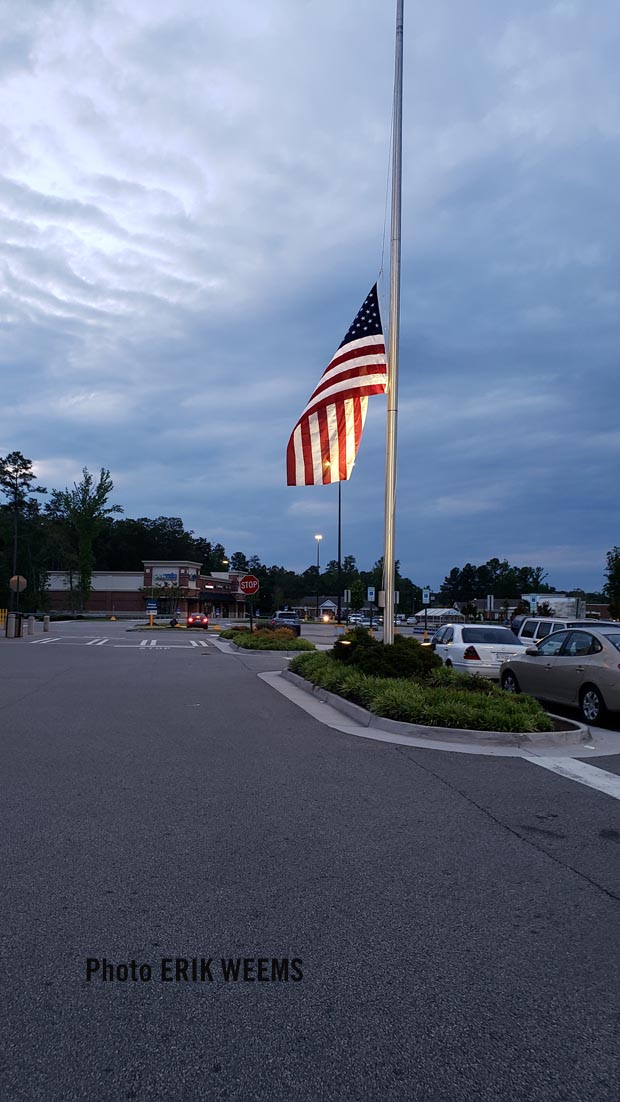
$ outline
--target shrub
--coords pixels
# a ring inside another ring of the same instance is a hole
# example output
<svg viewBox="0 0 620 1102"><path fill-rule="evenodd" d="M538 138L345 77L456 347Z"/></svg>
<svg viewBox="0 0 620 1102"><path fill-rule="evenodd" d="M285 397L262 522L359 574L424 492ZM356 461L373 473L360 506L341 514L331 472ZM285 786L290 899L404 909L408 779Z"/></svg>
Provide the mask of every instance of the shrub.
<svg viewBox="0 0 620 1102"><path fill-rule="evenodd" d="M235 635L234 640L235 644L244 649L262 650L305 651L315 651L314 644L307 640L297 636L291 630L284 628L270 629L266 630L262 628L251 633Z"/></svg>
<svg viewBox="0 0 620 1102"><path fill-rule="evenodd" d="M429 647L424 647L414 638L396 635L393 646L386 646L375 639L363 628L355 628L335 643L331 653L336 660L370 675L388 678L405 678L409 677L421 680L429 679L433 671L441 667L441 658Z"/></svg>
<svg viewBox="0 0 620 1102"><path fill-rule="evenodd" d="M447 728L512 732L548 731L553 729L553 723L536 700L524 695L507 694L490 681L448 670L433 670L429 679L420 679L371 676L324 653L297 656L290 664L290 669L311 682L365 707L375 714L400 721Z"/></svg>
<svg viewBox="0 0 620 1102"><path fill-rule="evenodd" d="M220 638L229 639L235 639L240 633L249 632L249 626L243 625L235 626L220 631L219 636Z"/></svg>

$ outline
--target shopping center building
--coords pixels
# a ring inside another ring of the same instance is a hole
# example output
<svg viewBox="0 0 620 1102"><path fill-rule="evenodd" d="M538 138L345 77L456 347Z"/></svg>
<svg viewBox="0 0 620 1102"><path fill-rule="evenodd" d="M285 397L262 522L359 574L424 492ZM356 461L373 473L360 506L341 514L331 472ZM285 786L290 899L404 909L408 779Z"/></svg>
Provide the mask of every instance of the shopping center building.
<svg viewBox="0 0 620 1102"><path fill-rule="evenodd" d="M171 561L149 560L143 562L144 571L94 571L92 577L92 589L83 612L146 615L146 602L157 601L158 615L185 615L193 611L204 611L210 616L236 619L245 616L245 596L239 589L239 579L244 576L245 571L216 572L204 575L200 573L201 563L186 561ZM78 607L77 591L78 579L77 571L49 571L49 610L75 613Z"/></svg>

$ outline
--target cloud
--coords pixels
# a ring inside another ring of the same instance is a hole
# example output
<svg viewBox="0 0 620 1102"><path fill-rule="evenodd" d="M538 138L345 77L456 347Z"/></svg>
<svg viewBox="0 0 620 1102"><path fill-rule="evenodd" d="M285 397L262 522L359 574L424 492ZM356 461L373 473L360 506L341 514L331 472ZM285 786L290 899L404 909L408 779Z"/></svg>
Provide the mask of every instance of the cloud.
<svg viewBox="0 0 620 1102"><path fill-rule="evenodd" d="M241 551L285 564L311 560L314 525L324 525L326 558L335 556L335 488L287 489L283 453L293 424L381 266L391 110L393 15L369 0L292 5L284 0L240 1L235 10L182 0L172 10L145 3L7 0L9 33L0 49L3 163L0 181L0 366L3 402L2 448L38 456L48 484L106 465L129 515L182 515L187 525L208 537L229 532ZM467 560L544 552L559 584L601 585L605 548L618 542L608 500L617 449L616 398L620 330L617 280L620 101L615 52L620 15L612 0L518 0L507 8L489 0L459 6L440 0L405 28L404 160L397 550L404 572L437 586L450 568ZM385 407L378 398L372 404L353 478L343 489L343 550L368 567L382 552ZM380 283L386 320L388 278Z"/></svg>

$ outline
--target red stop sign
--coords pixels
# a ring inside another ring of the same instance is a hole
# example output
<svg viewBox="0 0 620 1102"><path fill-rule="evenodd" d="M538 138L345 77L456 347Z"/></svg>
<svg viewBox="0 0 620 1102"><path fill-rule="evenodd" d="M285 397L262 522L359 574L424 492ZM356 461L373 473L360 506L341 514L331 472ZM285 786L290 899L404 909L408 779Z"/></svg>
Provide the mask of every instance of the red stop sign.
<svg viewBox="0 0 620 1102"><path fill-rule="evenodd" d="M259 589L259 581L257 577L252 575L247 575L239 580L239 589L245 594L249 596L256 594Z"/></svg>

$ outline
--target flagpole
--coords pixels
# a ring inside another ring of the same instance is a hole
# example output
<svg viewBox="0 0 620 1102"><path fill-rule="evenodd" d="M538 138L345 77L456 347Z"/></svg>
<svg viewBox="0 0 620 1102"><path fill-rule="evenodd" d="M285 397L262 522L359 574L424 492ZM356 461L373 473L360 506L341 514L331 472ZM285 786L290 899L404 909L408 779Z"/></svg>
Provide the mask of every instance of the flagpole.
<svg viewBox="0 0 620 1102"><path fill-rule="evenodd" d="M401 209L402 149L402 101L404 0L397 0L393 121L390 286L387 405L385 508L383 574L385 600L383 641L387 644L394 643L395 547L394 533L395 527L396 464L398 393L398 365L400 314Z"/></svg>
<svg viewBox="0 0 620 1102"><path fill-rule="evenodd" d="M338 564L337 571L338 584L337 605L337 621L340 625L342 621L342 573L341 550L341 481L338 481L338 519L337 542L337 560Z"/></svg>

